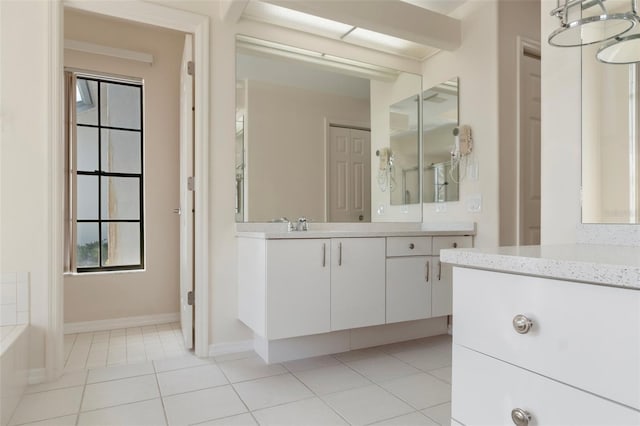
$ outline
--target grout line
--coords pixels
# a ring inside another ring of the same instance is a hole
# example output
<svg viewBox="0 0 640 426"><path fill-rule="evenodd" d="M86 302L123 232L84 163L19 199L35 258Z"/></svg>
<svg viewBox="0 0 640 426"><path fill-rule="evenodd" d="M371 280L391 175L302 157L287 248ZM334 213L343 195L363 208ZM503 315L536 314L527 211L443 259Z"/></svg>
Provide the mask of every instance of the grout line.
<svg viewBox="0 0 640 426"><path fill-rule="evenodd" d="M168 420L168 416L167 414L163 396L160 388L158 375L157 371L154 375L155 378L159 396L163 412L165 422L165 426L169 424ZM152 367L155 372L155 365L154 367L152 362Z"/></svg>
<svg viewBox="0 0 640 426"><path fill-rule="evenodd" d="M225 378L229 383L229 385L239 399L245 407L247 411L251 416L256 424L259 424L253 413L249 408L245 401L242 398L238 392L234 385L229 379L227 375L222 369L218 367Z"/></svg>
<svg viewBox="0 0 640 426"><path fill-rule="evenodd" d="M81 396L80 401L78 408L78 410L76 413L75 425L78 426L80 414L85 395L87 384L89 372L88 373L88 369L85 373L85 378Z"/></svg>

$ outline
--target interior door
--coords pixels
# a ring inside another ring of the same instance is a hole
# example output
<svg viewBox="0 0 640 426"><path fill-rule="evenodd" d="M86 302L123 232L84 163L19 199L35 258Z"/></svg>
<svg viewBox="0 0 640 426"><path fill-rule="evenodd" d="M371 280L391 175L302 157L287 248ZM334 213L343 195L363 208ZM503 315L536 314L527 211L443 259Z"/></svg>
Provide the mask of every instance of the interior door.
<svg viewBox="0 0 640 426"><path fill-rule="evenodd" d="M540 57L524 51L521 60L520 93L520 216L519 245L535 245L540 243L541 205L541 146L541 107L540 86L541 82Z"/></svg>
<svg viewBox="0 0 640 426"><path fill-rule="evenodd" d="M370 131L331 126L329 138L328 203L328 222L369 222L371 213L370 201L371 183L370 169L371 165L370 150Z"/></svg>
<svg viewBox="0 0 640 426"><path fill-rule="evenodd" d="M194 194L190 187L190 179L193 175L193 144L194 140L193 123L193 77L189 71L193 56L193 47L192 36L188 34L185 38L185 43L181 65L180 100L180 244L180 318L185 347L189 349L193 348L193 319L194 315L193 302L188 295L193 292L194 285L193 278L194 256L193 252Z"/></svg>

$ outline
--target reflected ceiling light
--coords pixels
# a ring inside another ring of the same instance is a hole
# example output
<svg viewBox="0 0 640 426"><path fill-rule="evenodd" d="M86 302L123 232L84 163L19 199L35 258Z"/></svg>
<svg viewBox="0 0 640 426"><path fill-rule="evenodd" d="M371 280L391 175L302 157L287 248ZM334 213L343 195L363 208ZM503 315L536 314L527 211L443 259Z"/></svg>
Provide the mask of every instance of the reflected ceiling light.
<svg viewBox="0 0 640 426"><path fill-rule="evenodd" d="M630 0L630 11L619 13L609 13L604 5L605 0L565 0L562 6L558 0L558 6L551 11L551 15L560 18L560 27L550 34L548 40L549 44L558 47L574 47L606 42L604 46L598 50L596 57L600 61L606 63L625 64L640 62L640 42L638 34L624 36L628 32L634 28L640 19L637 14L636 0ZM577 6L572 13L580 12L598 6L601 10L600 14L569 21L569 16L571 9Z"/></svg>
<svg viewBox="0 0 640 426"><path fill-rule="evenodd" d="M601 62L611 64L630 64L640 62L640 34L634 34L623 37L618 37L612 41L606 44L597 51L596 58Z"/></svg>

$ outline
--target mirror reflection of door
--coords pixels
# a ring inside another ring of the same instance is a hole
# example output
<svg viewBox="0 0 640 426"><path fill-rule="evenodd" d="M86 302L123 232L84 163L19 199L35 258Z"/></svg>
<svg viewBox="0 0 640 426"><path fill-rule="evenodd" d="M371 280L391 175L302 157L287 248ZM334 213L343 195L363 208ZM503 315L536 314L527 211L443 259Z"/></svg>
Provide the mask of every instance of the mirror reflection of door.
<svg viewBox="0 0 640 426"><path fill-rule="evenodd" d="M367 222L371 221L370 170L370 149L370 130L340 127L331 125L329 129L328 182L327 192L328 208L328 222Z"/></svg>

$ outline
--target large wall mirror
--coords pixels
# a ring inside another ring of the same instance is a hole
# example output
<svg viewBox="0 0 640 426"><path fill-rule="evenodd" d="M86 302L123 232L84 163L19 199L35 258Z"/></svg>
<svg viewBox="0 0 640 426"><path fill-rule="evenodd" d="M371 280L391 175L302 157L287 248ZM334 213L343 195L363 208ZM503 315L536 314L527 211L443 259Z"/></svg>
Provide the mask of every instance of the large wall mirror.
<svg viewBox="0 0 640 426"><path fill-rule="evenodd" d="M597 61L596 56L599 45L582 47L582 192L582 223L640 223L640 136L639 127L640 109L638 91L640 76L637 65L623 65L605 64Z"/></svg>
<svg viewBox="0 0 640 426"><path fill-rule="evenodd" d="M459 125L459 78L453 78L424 91L422 96L423 110L423 154L424 158L423 187L423 199L425 203L459 201L459 184L458 167L452 168L451 153L455 143L454 129Z"/></svg>
<svg viewBox="0 0 640 426"><path fill-rule="evenodd" d="M392 206L396 204L420 203L419 176L418 94L422 91L422 76L238 35L236 42L236 220L240 222L269 222L285 217L291 220L305 216L310 222L366 222L379 220L377 212L372 219L372 204ZM395 176L386 176L398 182L393 189L379 185L378 177L381 169L391 170L377 155L382 151L391 153L386 159L394 159ZM404 128L391 123L391 116L400 117ZM407 217L391 217L387 214L383 220L404 221ZM420 221L421 217L410 217L410 221ZM406 180L399 176L406 171Z"/></svg>

